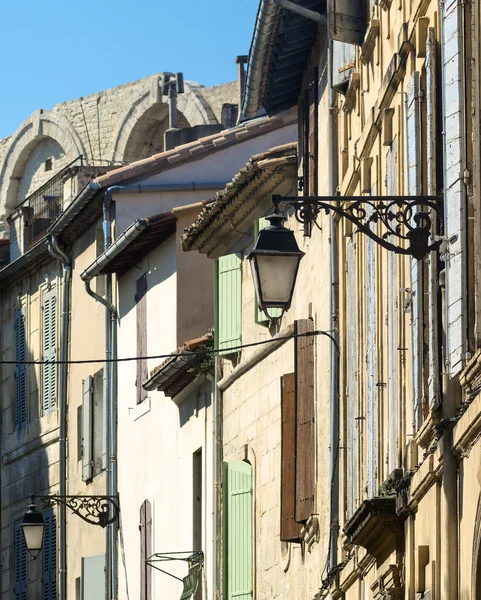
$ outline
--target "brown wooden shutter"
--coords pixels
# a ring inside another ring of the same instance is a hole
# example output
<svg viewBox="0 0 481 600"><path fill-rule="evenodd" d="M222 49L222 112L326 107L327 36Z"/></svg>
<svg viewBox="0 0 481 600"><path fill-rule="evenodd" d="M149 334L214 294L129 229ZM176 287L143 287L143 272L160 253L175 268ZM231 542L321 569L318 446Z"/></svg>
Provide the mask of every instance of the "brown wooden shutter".
<svg viewBox="0 0 481 600"><path fill-rule="evenodd" d="M315 479L315 416L314 393L314 336L295 337L296 394L297 416L296 436L297 440L296 446L297 450L296 457L296 496L295 519L298 523L306 521L314 511ZM309 319L295 321L296 335L313 331L313 322Z"/></svg>
<svg viewBox="0 0 481 600"><path fill-rule="evenodd" d="M137 394L137 403L141 402L147 397L147 392L142 387L142 383L146 381L147 377L147 361L145 357L147 356L147 307L146 303L147 281L147 275L145 272L136 282L136 294L135 298L136 302L137 330L137 357L143 357L137 360L137 376L136 380Z"/></svg>
<svg viewBox="0 0 481 600"><path fill-rule="evenodd" d="M318 68L313 70L308 92L309 112L309 124L308 141L309 163L309 195L317 196L318 192L318 119Z"/></svg>
<svg viewBox="0 0 481 600"><path fill-rule="evenodd" d="M280 537L281 541L292 542L300 542L300 535L301 525L295 521L296 451L296 409L295 386L295 373L288 373L281 378L281 410L282 414L281 457L281 520Z"/></svg>
<svg viewBox="0 0 481 600"><path fill-rule="evenodd" d="M149 500L144 500L140 509L140 526L139 524L140 535L140 600L152 600L152 575L151 571L152 567L145 562L152 554L152 517L151 504Z"/></svg>

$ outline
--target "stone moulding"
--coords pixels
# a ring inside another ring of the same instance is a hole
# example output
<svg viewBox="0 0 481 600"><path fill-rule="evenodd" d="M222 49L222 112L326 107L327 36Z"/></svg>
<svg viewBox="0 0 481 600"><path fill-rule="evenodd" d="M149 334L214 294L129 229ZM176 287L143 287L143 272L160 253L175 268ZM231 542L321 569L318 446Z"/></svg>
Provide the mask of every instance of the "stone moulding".
<svg viewBox="0 0 481 600"><path fill-rule="evenodd" d="M379 4L382 9L386 11L390 9L392 2L392 0L379 0Z"/></svg>
<svg viewBox="0 0 481 600"><path fill-rule="evenodd" d="M376 40L379 36L380 26L379 20L378 19L371 20L369 28L366 34L365 40L361 48L360 57L361 62L365 65L367 64L372 56L374 49Z"/></svg>
<svg viewBox="0 0 481 600"><path fill-rule="evenodd" d="M346 91L345 99L343 104L342 109L346 114L352 111L355 105L357 92L360 86L360 75L358 72L354 72L351 74L350 81L348 87Z"/></svg>
<svg viewBox="0 0 481 600"><path fill-rule="evenodd" d="M399 540L403 540L403 518L396 513L396 495L382 497L376 497L363 501L345 527L344 532L351 543L365 548L375 558L381 557L387 545L397 547Z"/></svg>

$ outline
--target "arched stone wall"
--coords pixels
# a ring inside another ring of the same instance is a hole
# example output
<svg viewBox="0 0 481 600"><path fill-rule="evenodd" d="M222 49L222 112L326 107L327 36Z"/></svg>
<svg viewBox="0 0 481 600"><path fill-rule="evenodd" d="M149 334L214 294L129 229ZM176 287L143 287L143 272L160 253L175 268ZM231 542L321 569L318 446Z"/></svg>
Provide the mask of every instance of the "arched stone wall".
<svg viewBox="0 0 481 600"><path fill-rule="evenodd" d="M150 79L150 86L144 89L126 112L120 122L115 136L111 160L117 162L123 161L131 162L162 151L163 147L163 134L167 128L168 110L166 98L161 96L160 89L160 77L156 76ZM177 96L178 127L185 127L204 124L216 124L217 120L211 108L200 92L201 86L192 82L185 82L183 94Z"/></svg>
<svg viewBox="0 0 481 600"><path fill-rule="evenodd" d="M22 124L12 136L5 151L0 169L0 211L2 215L11 211L24 198L19 198L19 191L20 183L30 156L36 147L44 140L50 138L56 142L63 152L66 162L70 161L81 155L85 156L85 151L82 142L70 122L63 116L53 111L38 110Z"/></svg>

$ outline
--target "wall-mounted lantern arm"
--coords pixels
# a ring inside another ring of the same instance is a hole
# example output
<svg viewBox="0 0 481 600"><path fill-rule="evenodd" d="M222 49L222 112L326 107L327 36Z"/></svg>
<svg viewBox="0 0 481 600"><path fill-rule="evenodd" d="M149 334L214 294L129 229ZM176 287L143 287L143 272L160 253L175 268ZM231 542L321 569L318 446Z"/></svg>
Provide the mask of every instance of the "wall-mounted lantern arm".
<svg viewBox="0 0 481 600"><path fill-rule="evenodd" d="M292 197L273 195L274 212L281 213L281 203L294 208L296 218L305 228L308 233L322 210L327 214L334 213L349 220L356 226L358 231L363 233L385 249L403 255L410 255L419 261L431 252L438 249L441 243L439 239L430 241L436 220L442 224L443 207L442 198L434 196L378 196Z"/></svg>
<svg viewBox="0 0 481 600"><path fill-rule="evenodd" d="M88 495L68 496L49 495L47 496L33 496L33 498L37 498L45 509L60 504L64 505L83 520L93 525L98 525L104 528L109 524L115 522L118 518L120 510L117 496Z"/></svg>

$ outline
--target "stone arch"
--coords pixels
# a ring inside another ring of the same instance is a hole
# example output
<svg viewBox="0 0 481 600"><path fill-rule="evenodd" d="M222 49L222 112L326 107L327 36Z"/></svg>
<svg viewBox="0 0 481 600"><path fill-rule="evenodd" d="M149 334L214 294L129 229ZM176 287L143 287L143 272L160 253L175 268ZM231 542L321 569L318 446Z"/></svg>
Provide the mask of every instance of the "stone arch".
<svg viewBox="0 0 481 600"><path fill-rule="evenodd" d="M167 129L168 115L168 106L165 98L161 97L159 85L160 76L151 77L149 89L144 89L140 95L131 105L120 121L115 137L111 158L113 162L132 162L162 151L163 147L163 133ZM179 94L177 101L178 121L179 127L183 127L207 124L217 124L217 120L210 106L203 97L200 91L202 86L193 82L184 82L184 94Z"/></svg>
<svg viewBox="0 0 481 600"><path fill-rule="evenodd" d="M24 121L12 136L5 151L0 169L0 213L10 212L18 203L17 195L19 183L30 155L38 144L49 138L53 139L62 149L69 161L81 155L87 156L81 140L71 123L61 114L48 110L37 110L29 118Z"/></svg>

